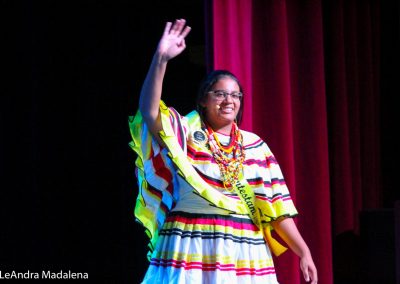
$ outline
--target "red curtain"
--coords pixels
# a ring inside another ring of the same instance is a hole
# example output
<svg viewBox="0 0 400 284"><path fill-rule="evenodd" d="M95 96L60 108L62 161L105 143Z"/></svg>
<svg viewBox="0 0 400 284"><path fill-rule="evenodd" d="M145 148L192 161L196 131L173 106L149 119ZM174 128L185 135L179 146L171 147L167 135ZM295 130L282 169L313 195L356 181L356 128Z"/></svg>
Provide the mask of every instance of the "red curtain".
<svg viewBox="0 0 400 284"><path fill-rule="evenodd" d="M333 228L336 235L350 230L359 231L359 211L363 209L378 208L381 204L381 184L380 161L379 92L380 16L379 1L354 1L326 1L325 7L326 15L325 19L326 41L326 53L325 62L328 108L329 112L330 154L332 202L334 211Z"/></svg>
<svg viewBox="0 0 400 284"><path fill-rule="evenodd" d="M245 110L242 128L257 133L268 143L280 164L300 215L295 220L311 251L318 269L319 283L333 283L332 252L332 238L346 231L358 231L358 214L361 209L377 207L380 203L379 122L379 55L379 5L374 1L315 1L215 0L210 3L212 30L213 69L229 69L240 78L245 90ZM303 283L297 257L291 251L275 259L279 282L285 284Z"/></svg>
<svg viewBox="0 0 400 284"><path fill-rule="evenodd" d="M244 89L248 94L252 94L252 61L252 1L214 1L215 13L213 13L213 25L214 59L214 68L226 69L234 73L240 79ZM244 114L252 114L253 96L247 96L244 105ZM244 115L241 127L244 129L252 129L253 123L253 118L249 115ZM231 44L234 42L239 44Z"/></svg>

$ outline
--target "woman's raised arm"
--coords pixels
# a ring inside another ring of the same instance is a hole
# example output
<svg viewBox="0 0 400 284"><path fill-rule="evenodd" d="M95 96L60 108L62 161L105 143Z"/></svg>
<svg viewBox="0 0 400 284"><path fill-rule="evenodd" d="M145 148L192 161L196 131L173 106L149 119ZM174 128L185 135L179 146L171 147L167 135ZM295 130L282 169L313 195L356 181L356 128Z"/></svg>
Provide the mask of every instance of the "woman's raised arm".
<svg viewBox="0 0 400 284"><path fill-rule="evenodd" d="M191 30L190 26L185 26L186 22L184 19L178 19L173 23L167 22L162 36L160 40L143 84L140 95L139 106L142 116L150 131L159 143L163 145L158 133L162 129L160 117L159 108L162 91L162 86L168 61L181 53L185 48L185 38Z"/></svg>

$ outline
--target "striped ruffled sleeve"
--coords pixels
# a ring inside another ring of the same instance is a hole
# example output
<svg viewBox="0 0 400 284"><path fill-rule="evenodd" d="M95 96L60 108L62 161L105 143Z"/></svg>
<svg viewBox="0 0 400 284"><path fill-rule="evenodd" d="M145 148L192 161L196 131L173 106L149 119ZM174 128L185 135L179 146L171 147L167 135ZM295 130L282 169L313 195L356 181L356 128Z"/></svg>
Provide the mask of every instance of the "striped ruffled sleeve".
<svg viewBox="0 0 400 284"><path fill-rule="evenodd" d="M132 140L129 144L137 155L135 163L136 167L135 171L139 189L134 212L136 220L143 225L150 240L149 245L150 250L148 258L153 250L158 237L158 233L165 221L167 214L174 206L179 197L178 194L178 185L176 169L168 155L168 149L162 148L154 138L142 118L139 110L136 115L129 117L129 126ZM175 109L169 107L169 119L171 126L182 149L186 152L186 128L185 121ZM166 107L162 101L160 107Z"/></svg>
<svg viewBox="0 0 400 284"><path fill-rule="evenodd" d="M267 180L269 181L265 188L268 189L268 201L260 202L258 204L264 214L263 219L264 221L269 222L277 219L281 217L295 217L298 213L292 200L290 194L280 167L275 157L265 142L264 142L262 146L266 161L266 168L268 177Z"/></svg>

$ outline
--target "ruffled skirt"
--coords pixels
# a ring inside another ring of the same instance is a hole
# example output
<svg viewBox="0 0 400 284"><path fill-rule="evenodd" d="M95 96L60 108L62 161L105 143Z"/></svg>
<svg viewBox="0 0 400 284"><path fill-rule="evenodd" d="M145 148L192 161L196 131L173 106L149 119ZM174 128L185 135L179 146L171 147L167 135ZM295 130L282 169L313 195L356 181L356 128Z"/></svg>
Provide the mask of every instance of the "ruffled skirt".
<svg viewBox="0 0 400 284"><path fill-rule="evenodd" d="M262 234L247 216L211 214L180 212L170 212L160 234L156 247L153 252L149 268L142 283L172 284L177 283L184 283L237 284L241 283L252 284L277 284L274 266L270 251L263 238Z"/></svg>

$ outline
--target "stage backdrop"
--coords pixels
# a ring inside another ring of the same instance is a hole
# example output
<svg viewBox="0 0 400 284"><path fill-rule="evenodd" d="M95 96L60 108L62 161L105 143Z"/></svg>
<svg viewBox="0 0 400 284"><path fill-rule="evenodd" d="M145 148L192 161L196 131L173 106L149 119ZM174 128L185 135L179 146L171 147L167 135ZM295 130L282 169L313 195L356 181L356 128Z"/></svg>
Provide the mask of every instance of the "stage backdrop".
<svg viewBox="0 0 400 284"><path fill-rule="evenodd" d="M376 1L296 1L218 0L210 2L208 8L210 32L208 45L212 46L211 67L217 69L229 69L238 76L243 83L245 91L245 114L242 128L259 134L269 145L280 163L291 193L300 215L296 220L298 226L310 248L318 269L319 283L333 283L332 252L332 237L348 231L358 233L358 214L361 209L374 208L380 206L379 117L379 7ZM297 257L291 251L276 259L278 279L283 284L303 283Z"/></svg>

